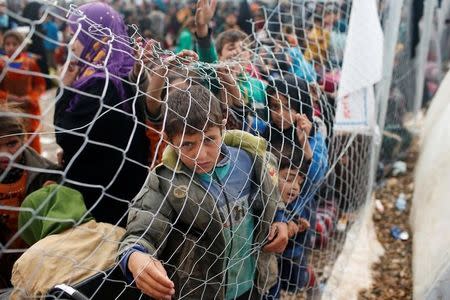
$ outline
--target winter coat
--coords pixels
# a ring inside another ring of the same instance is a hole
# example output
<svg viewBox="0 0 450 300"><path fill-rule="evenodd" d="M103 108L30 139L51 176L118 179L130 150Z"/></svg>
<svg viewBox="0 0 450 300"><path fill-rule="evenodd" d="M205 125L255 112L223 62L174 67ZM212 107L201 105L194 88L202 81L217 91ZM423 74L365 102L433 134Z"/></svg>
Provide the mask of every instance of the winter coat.
<svg viewBox="0 0 450 300"><path fill-rule="evenodd" d="M214 198L207 192L198 179L187 167L180 163L175 150L168 146L163 156L163 163L155 168L148 177L146 187L141 191L129 213L127 232L119 250L119 255L138 245L143 246L149 254L163 260L166 269L176 288L175 298L200 299L224 299L225 291L226 273L224 268L227 258L224 254L225 244L224 227ZM277 181L276 170L272 165L273 159L266 150L266 141L243 131L228 131L224 136L224 142L227 146L244 148L254 159L254 184L257 194L252 203L255 220L254 243L257 263L255 281L258 291L262 294L276 283L278 271L275 255L261 251L267 239L276 211L284 208L276 185Z"/></svg>

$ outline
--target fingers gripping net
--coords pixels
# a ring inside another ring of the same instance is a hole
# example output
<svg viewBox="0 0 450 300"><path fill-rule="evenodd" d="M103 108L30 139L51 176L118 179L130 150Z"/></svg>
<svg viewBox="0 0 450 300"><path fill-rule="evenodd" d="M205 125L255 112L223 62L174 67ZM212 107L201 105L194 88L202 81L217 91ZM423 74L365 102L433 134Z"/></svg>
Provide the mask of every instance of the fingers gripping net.
<svg viewBox="0 0 450 300"><path fill-rule="evenodd" d="M244 23L250 32L238 38L234 49L218 48L218 60L207 59L201 49L174 53L155 41L144 39L136 25L121 26L119 14L105 8L87 12L75 6L67 7L46 3L34 7L35 14L5 10L9 19L24 27L25 39L18 38L14 50L2 57L1 89L3 102L1 136L1 260L10 267L2 276L1 288L11 288L11 272L16 295L51 294L50 288L62 283L70 285L89 298L121 298L159 296L147 283L156 281L179 298L248 298L266 293L271 296L292 294L310 296L319 293L344 242L347 228L352 224L368 193L369 161L372 137L333 130L336 90L341 67L350 7L340 2L292 2L251 7L253 16ZM220 28L220 19L227 16L217 13L213 37L217 47L229 38ZM51 37L49 19L66 26L57 37ZM39 52L39 44L53 45L55 54L48 61L44 51ZM219 2L217 12L237 11L233 3ZM19 82L24 93L19 95L15 86ZM40 151L45 160L29 148ZM54 183L40 189L47 180ZM287 247L281 246L289 234Z"/></svg>

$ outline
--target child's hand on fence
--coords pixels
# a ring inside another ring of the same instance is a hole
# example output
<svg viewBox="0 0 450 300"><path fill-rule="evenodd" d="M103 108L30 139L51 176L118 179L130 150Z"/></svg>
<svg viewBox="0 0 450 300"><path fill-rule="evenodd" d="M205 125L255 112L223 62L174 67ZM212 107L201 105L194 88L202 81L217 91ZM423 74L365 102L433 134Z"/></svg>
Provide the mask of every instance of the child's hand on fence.
<svg viewBox="0 0 450 300"><path fill-rule="evenodd" d="M18 101L20 101L26 103L30 103L32 101L30 97L26 95L24 96L18 97Z"/></svg>
<svg viewBox="0 0 450 300"><path fill-rule="evenodd" d="M23 111L27 111L30 106L31 106L30 99L26 96L19 96L11 94L10 93L7 97L8 101L10 102L10 106L13 108Z"/></svg>
<svg viewBox="0 0 450 300"><path fill-rule="evenodd" d="M181 76L188 76L189 71L185 66L193 62L198 61L198 55L194 51L188 50L183 50L179 54L170 56L163 59L160 58L160 62L154 67L150 69L149 82L147 89L147 99L146 104L149 115L155 117L159 115L163 99L161 98L162 92L166 85L166 78L169 73L169 71L177 74Z"/></svg>
<svg viewBox="0 0 450 300"><path fill-rule="evenodd" d="M16 95L12 94L8 94L7 96L7 100L10 101L15 102L19 102L19 99L20 97Z"/></svg>
<svg viewBox="0 0 450 300"><path fill-rule="evenodd" d="M183 50L176 55L176 59L181 63L185 65L189 64L193 62L198 61L199 58L197 53L195 51L189 50Z"/></svg>
<svg viewBox="0 0 450 300"><path fill-rule="evenodd" d="M298 131L301 131L305 133L307 138L309 136L312 128L312 123L305 114L296 114L295 117L295 119Z"/></svg>
<svg viewBox="0 0 450 300"><path fill-rule="evenodd" d="M219 78L222 83L225 83L229 85L236 85L237 83L233 76L232 71L229 67L224 65L216 68L217 77Z"/></svg>
<svg viewBox="0 0 450 300"><path fill-rule="evenodd" d="M264 246L263 249L264 251L269 252L278 253L282 253L287 245L288 241L288 231L287 224L282 222L274 222L271 226L268 238L269 243Z"/></svg>
<svg viewBox="0 0 450 300"><path fill-rule="evenodd" d="M216 69L217 75L219 81L222 85L225 99L228 106L241 107L244 105L244 101L242 97L241 98L241 93L231 69L227 66L221 66Z"/></svg>
<svg viewBox="0 0 450 300"><path fill-rule="evenodd" d="M138 288L144 293L152 298L161 299L171 299L175 293L174 284L168 277L164 268L160 262L149 255L138 251L136 251L130 255L128 263L128 268L132 274Z"/></svg>
<svg viewBox="0 0 450 300"><path fill-rule="evenodd" d="M298 232L303 232L310 228L310 224L309 221L304 218L300 218L297 222L298 228Z"/></svg>
<svg viewBox="0 0 450 300"><path fill-rule="evenodd" d="M291 238L296 235L299 230L299 228L296 222L292 221L289 221L287 225L288 229L288 237Z"/></svg>
<svg viewBox="0 0 450 300"><path fill-rule="evenodd" d="M198 61L198 54L191 50L184 50L176 54L164 57L160 57L160 61L159 65L154 70L158 70L162 68L166 70L170 70L174 73L180 76L188 76L188 69L186 66L194 62Z"/></svg>
<svg viewBox="0 0 450 300"><path fill-rule="evenodd" d="M144 41L142 37L137 37L135 43L136 41L135 52L135 63L133 67L133 74L134 78L137 78L141 72L142 66L146 66L146 67L151 69L155 63L154 60L153 47L156 42L153 40L146 41L144 46ZM141 76L144 76L145 72L144 74Z"/></svg>
<svg viewBox="0 0 450 300"><path fill-rule="evenodd" d="M155 91L160 93L164 87L165 79L168 74L169 70L178 74L188 76L188 69L183 67L193 62L198 61L198 55L194 51L188 50L184 50L179 53L162 59L160 57L160 63L152 68L151 67L150 74L150 78L149 91L152 95ZM187 74L181 74L184 70Z"/></svg>
<svg viewBox="0 0 450 300"><path fill-rule="evenodd" d="M303 145L303 149L305 157L307 160L311 160L313 155L312 150L309 143L308 138L310 134L312 127L312 123L305 114L296 114L295 116L296 130L297 137L298 139L300 144Z"/></svg>

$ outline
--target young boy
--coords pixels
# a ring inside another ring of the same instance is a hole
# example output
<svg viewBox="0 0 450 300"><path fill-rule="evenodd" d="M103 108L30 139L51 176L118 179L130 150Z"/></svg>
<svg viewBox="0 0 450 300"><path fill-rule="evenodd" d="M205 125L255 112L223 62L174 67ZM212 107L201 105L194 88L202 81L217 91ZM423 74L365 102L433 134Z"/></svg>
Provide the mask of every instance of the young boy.
<svg viewBox="0 0 450 300"><path fill-rule="evenodd" d="M257 119L267 120L268 116L265 88L265 84L257 78L256 70L250 62L250 55L249 51L245 49L245 41L249 37L243 32L236 29L230 29L217 35L215 46L212 41L210 31L208 25L214 14L216 1L213 0L209 6L208 1L201 0L197 8L196 19L196 31L198 46L199 61L209 63L226 62L229 66L234 79L239 88L244 101L245 106L250 110L250 117L245 130L255 129L257 125L255 121Z"/></svg>
<svg viewBox="0 0 450 300"><path fill-rule="evenodd" d="M309 163L298 201L294 201L288 206L292 216L298 215L309 221L312 228L316 228L314 220L316 211L314 197L325 175L328 165L328 151L322 134L314 128L312 121L313 117L313 110L307 83L299 78L288 74L283 80L275 80L272 86L268 88L267 93L269 97L270 120L263 129L259 132L270 144L274 153L292 158L291 163L298 166L304 161ZM301 261L300 265L306 265L306 255L303 250L303 246L310 244L311 235L309 231L295 237L295 245L288 246L282 256L294 261ZM305 285L306 276L293 281L299 282L297 286L301 287ZM303 154L302 159L296 158L295 152L301 150ZM279 288L271 292L272 298L279 292Z"/></svg>
<svg viewBox="0 0 450 300"><path fill-rule="evenodd" d="M294 290L307 286L313 279L312 267L308 267L309 250L307 242L309 234L311 212L311 208L302 196L301 192L305 182L309 167L304 156L303 151L299 148L284 147L283 152L278 149L272 152L278 157L279 164L278 181L278 186L282 199L285 204L288 217L288 231L289 241L285 250L279 259L278 263L279 269L279 278L277 284L273 286L265 297L267 299L279 299L281 289L286 290Z"/></svg>
<svg viewBox="0 0 450 300"><path fill-rule="evenodd" d="M309 167L304 158L303 152L299 147L294 150L290 148L286 148L281 155L279 151L274 151L274 154L279 156L278 173L278 186L281 197L289 212L289 206L294 205L299 201L299 196ZM289 218L288 225L288 237L291 238L299 232L304 232L310 226L308 221L298 215L294 215ZM299 162L300 166L297 164L294 162Z"/></svg>
<svg viewBox="0 0 450 300"><path fill-rule="evenodd" d="M9 250L18 250L17 253L1 253L0 258L0 289L10 286L11 271L14 263L21 253L20 249L28 247L20 238L15 238L18 230L18 217L19 213L17 209L28 194L38 189L48 180L57 180L59 176L56 173L57 166L42 157L32 149L26 146L24 135L25 130L21 120L14 114L15 112L5 107L0 106L0 205L3 207L0 211L0 244ZM41 170L41 172L34 171L37 169ZM28 167L35 169L30 171Z"/></svg>
<svg viewBox="0 0 450 300"><path fill-rule="evenodd" d="M38 130L40 123L39 119L40 115L39 98L45 91L46 85L44 77L20 73L24 71L30 71L36 73L40 73L41 71L36 61L27 52L22 52L15 57L15 59L5 66L5 63L12 57L19 47L23 44L24 40L23 36L18 31L10 30L5 33L3 39L3 43L6 55L0 61L0 69L7 67L8 69L6 74L0 82L0 103L8 103L9 106L15 105L25 113L35 116L37 118L29 117L26 121L25 128L28 133L33 133ZM38 134L31 136L31 147L40 152L41 148Z"/></svg>
<svg viewBox="0 0 450 300"><path fill-rule="evenodd" d="M314 177L322 177L328 164L328 156L324 138L320 131L317 130L317 125L312 123L313 119L314 109L309 92L308 85L305 81L292 75L285 75L283 79L274 80L272 85L267 88L269 107L270 112L269 121L265 126L260 126L259 134L267 140L271 146L282 151L284 146L297 147L302 148L307 160L315 159L314 163L318 164L318 174L314 174Z"/></svg>
<svg viewBox="0 0 450 300"><path fill-rule="evenodd" d="M287 26L283 32L284 38L287 42L287 47L284 48L284 51L288 53L292 62L291 65L291 69L292 73L308 82L314 82L317 80L317 76L316 72L313 67L305 58L299 45L297 37L294 33L292 27Z"/></svg>
<svg viewBox="0 0 450 300"><path fill-rule="evenodd" d="M168 299L172 297L194 299L248 299L256 294L263 294L276 283L277 268L276 259L272 252L282 252L287 244L287 228L283 207L276 189L276 171L270 164L270 156L266 151L267 146L264 140L241 131L223 133L224 125L220 103L207 89L200 85L193 85L187 90L171 92L165 104L164 133L169 144L164 153L162 163L150 173L146 186L133 204L129 214L127 232L120 248L121 266L130 282L133 278L138 288L151 297Z"/></svg>

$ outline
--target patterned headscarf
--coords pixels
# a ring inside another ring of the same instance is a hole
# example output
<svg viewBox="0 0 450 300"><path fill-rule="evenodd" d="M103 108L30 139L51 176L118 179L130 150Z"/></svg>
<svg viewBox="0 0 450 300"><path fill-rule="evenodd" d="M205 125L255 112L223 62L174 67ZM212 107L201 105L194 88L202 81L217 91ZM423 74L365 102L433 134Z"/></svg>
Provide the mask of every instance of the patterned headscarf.
<svg viewBox="0 0 450 300"><path fill-rule="evenodd" d="M78 77L71 86L79 90L95 83L97 78L107 78L107 73L109 73L109 78L119 93L122 99L125 97L125 93L122 82L120 78L126 78L131 70L134 62L133 54L133 50L130 44L130 39L127 33L127 28L121 16L111 7L104 3L96 2L83 5L76 9L73 7L69 13L69 20L72 31L77 35L76 37L84 47L81 57L84 60L94 65L96 67L80 62L81 68Z"/></svg>

